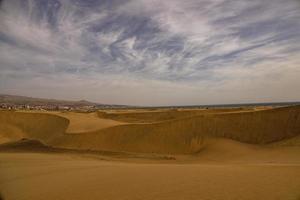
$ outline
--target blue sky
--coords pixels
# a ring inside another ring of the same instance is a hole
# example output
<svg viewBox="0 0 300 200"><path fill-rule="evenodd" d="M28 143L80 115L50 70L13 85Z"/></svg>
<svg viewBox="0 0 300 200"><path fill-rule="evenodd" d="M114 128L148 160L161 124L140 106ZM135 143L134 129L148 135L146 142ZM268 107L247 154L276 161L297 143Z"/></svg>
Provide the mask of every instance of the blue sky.
<svg viewBox="0 0 300 200"><path fill-rule="evenodd" d="M69 99L84 99L104 103L142 105L179 105L287 101L300 100L300 57L300 0L241 0L237 1L231 0L64 0L2 0L0 14L0 93L16 94L39 97Z"/></svg>

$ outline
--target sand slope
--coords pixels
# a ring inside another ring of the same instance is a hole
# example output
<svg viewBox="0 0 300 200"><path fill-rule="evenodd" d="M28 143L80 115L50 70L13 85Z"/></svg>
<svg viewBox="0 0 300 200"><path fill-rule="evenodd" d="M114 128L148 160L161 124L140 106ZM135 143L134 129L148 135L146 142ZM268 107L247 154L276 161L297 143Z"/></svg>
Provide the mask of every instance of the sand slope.
<svg viewBox="0 0 300 200"><path fill-rule="evenodd" d="M68 127L69 121L65 118L49 114L35 113L25 113L6 111L0 111L0 135L6 138L5 141L9 141L18 140L24 138L38 139L50 145L53 140L58 137L63 137L66 129ZM0 143L4 143L3 138Z"/></svg>
<svg viewBox="0 0 300 200"><path fill-rule="evenodd" d="M54 112L53 114L63 117L68 119L70 123L69 124L67 128L66 133L74 134L75 133L82 133L95 131L119 125L126 124L123 122L115 121L115 120L99 118L97 114L98 113L85 113L65 112Z"/></svg>
<svg viewBox="0 0 300 200"><path fill-rule="evenodd" d="M0 153L0 186L2 194L6 200L48 200L56 199L65 200L98 199L115 200L124 199L137 200L141 199L145 200L149 199L164 200L181 200L186 199L193 200L230 200L234 199L245 200L272 200L276 199L291 200L298 200L300 196L300 169L299 164L271 163L231 164L216 163L212 164L208 163L194 164L167 164L131 163L104 161L71 155L20 153Z"/></svg>
<svg viewBox="0 0 300 200"><path fill-rule="evenodd" d="M122 151L148 153L183 154L200 152L212 138L219 137L233 139L242 142L257 144L263 144L278 141L296 136L300 134L300 106L289 107L266 110L254 111L240 111L199 114L197 110L192 116L185 116L185 114L180 118L167 120L151 123L116 124L96 131L84 132L84 134L68 134L67 129L69 124L69 120L60 116L46 114L7 112L0 112L0 135L12 138L16 135L40 140L48 145L56 147L76 149L104 150L109 151ZM176 116L180 116L180 111L169 111L176 112ZM151 113L154 119L157 117L155 113ZM15 129L8 129L5 127L14 127ZM89 124L89 117L85 123ZM104 125L99 124L99 127Z"/></svg>

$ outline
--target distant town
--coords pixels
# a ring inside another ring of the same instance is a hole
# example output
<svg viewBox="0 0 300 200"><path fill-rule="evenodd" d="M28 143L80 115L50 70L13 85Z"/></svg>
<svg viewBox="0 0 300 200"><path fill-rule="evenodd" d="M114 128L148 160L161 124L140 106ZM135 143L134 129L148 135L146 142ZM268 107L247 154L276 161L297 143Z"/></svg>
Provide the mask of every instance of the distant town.
<svg viewBox="0 0 300 200"><path fill-rule="evenodd" d="M228 104L206 105L200 105L178 106L161 106L155 107L133 106L123 105L103 104L90 102L85 100L77 101L71 101L51 99L36 98L30 97L11 95L6 95L0 94L0 110L28 110L51 111L69 111L88 112L92 112L97 110L106 109L126 109L130 108L139 109L145 109L143 108L151 109L158 108L165 109L163 108L170 109L181 109L179 108L194 109L225 108L248 107L266 107L264 106L273 107L278 107L296 105L300 105L300 102L293 102L259 103L237 104Z"/></svg>
<svg viewBox="0 0 300 200"><path fill-rule="evenodd" d="M20 104L22 105L7 103L1 103L0 105L0 109L11 110L29 110L54 111L59 111L57 110L66 111L73 111L71 110L78 111L92 111L97 110L100 108L97 106L81 106L67 105L63 106L59 105L50 105L52 104L46 105L32 105ZM103 106L100 107L103 108ZM107 107L109 107L108 105Z"/></svg>
<svg viewBox="0 0 300 200"><path fill-rule="evenodd" d="M95 103L83 100L79 101L71 101L61 100L49 99L35 98L22 96L10 95L6 95L0 94L0 109L5 110L28 110L51 111L73 111L88 112L92 112L96 110L103 109L124 108L128 108L128 106L124 105L115 105L103 104Z"/></svg>

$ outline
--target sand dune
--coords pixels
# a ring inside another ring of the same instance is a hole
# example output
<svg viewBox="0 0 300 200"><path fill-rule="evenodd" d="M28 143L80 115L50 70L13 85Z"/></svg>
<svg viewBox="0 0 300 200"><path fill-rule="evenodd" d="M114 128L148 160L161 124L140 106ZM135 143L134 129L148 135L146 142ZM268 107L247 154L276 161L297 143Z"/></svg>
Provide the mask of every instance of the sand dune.
<svg viewBox="0 0 300 200"><path fill-rule="evenodd" d="M51 144L51 141L58 137L63 137L67 127L68 127L69 121L65 118L49 114L35 113L26 113L6 111L0 111L0 135L5 136L8 140L12 141L21 139L26 138L37 139L42 141L47 144Z"/></svg>
<svg viewBox="0 0 300 200"><path fill-rule="evenodd" d="M62 147L70 148L95 149L102 149L119 151L167 153L194 153L199 151L204 148L209 138L220 137L228 138L247 143L260 144L268 143L277 141L295 136L300 133L300 119L299 117L300 107L288 107L269 110L249 112L245 112L199 115L172 120L164 121L159 123L137 124L130 124L112 127L98 131L92 132L87 134L73 135L67 135L58 139L56 144Z"/></svg>
<svg viewBox="0 0 300 200"><path fill-rule="evenodd" d="M60 116L46 114L7 112L0 112L1 121L0 126L2 131L1 136L10 133L17 136L14 131L4 129L7 125L16 127L16 130L20 130L25 137L41 140L46 144L51 146L64 148L115 151L150 153L180 154L195 153L202 150L206 145L210 138L219 137L233 139L242 142L257 144L264 144L278 141L296 136L300 133L300 106L295 106L291 107L279 108L267 110L251 111L212 112L200 115L197 110L192 115L190 110L188 115L183 111L165 111L165 114L151 112L147 114L142 113L146 118L163 119L170 115L170 119L154 123L143 123L119 124L114 121L115 125L95 131L85 132L82 134L68 134L67 129L69 124L69 120ZM78 127L85 123L89 124L90 118L79 117L71 114L78 119ZM98 128L103 127L102 121L93 122L92 120L91 124L95 124L99 123ZM140 113L131 113L131 116L137 115L136 118L140 117ZM179 114L183 112L182 116Z"/></svg>
<svg viewBox="0 0 300 200"><path fill-rule="evenodd" d="M216 114L232 112L238 112L253 111L253 109L249 108L250 109L244 108L233 108L229 109L171 109L143 110L124 110L102 111L98 111L97 113L100 118L109 119L126 122L133 123L151 123L171 120L178 119L200 115L211 114Z"/></svg>
<svg viewBox="0 0 300 200"><path fill-rule="evenodd" d="M272 200L277 199L298 200L300 196L300 139L300 106L271 109L201 110L169 110L128 112L124 111L91 113L52 113L16 112L0 111L0 175L0 196L6 200L99 199L115 200L124 199L155 199L159 200L174 199L197 199L229 200L233 199L252 200Z"/></svg>

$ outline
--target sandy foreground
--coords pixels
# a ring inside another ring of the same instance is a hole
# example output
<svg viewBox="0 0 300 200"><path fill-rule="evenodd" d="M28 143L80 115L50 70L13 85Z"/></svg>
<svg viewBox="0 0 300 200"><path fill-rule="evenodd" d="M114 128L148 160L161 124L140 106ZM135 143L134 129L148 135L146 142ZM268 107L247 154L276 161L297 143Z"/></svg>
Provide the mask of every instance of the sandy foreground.
<svg viewBox="0 0 300 200"><path fill-rule="evenodd" d="M59 199L63 200L76 199L105 199L109 200L122 199L199 199L222 200L226 199L265 200L272 199L296 200L300 199L300 162L281 163L277 162L240 162L225 163L212 162L190 163L180 163L176 161L169 161L164 163L141 161L134 159L127 159L127 161L117 161L103 160L86 156L63 154L35 153L0 153L0 187L3 198L9 200L30 200L37 199L42 200Z"/></svg>

